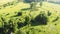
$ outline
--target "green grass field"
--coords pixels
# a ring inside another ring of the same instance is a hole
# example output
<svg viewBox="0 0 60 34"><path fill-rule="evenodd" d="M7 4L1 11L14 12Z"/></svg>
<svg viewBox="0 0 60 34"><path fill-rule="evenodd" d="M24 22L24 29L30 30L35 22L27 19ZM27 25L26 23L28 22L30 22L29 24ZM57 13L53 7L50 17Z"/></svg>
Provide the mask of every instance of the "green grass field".
<svg viewBox="0 0 60 34"><path fill-rule="evenodd" d="M60 34L60 10L59 9L60 9L60 5L57 4L49 3L48 2L43 2L43 4L42 7L37 6L37 10L34 10L32 11L31 9L26 9L30 7L30 5L28 3L19 2L19 3L13 4L14 5L6 6L6 7L4 7L2 6L0 7L1 9L0 9L0 31L1 31L1 28L4 28L5 25L8 25L8 26L6 26L6 30L4 30L6 33L5 34L9 31L8 27L14 27L15 30L14 30L14 34ZM3 5L4 4L4 2L2 3L0 2L0 5ZM9 26L10 24L13 24L14 26ZM41 14L43 14L43 16L40 16ZM0 32L0 34L2 34L3 32ZM21 14L21 13L23 13ZM10 21L10 20L12 20ZM47 21L45 22L45 21ZM4 0L3 0L4 1ZM24 10L23 10L24 9ZM12 21L12 22L11 22ZM44 22L44 23L43 22Z"/></svg>

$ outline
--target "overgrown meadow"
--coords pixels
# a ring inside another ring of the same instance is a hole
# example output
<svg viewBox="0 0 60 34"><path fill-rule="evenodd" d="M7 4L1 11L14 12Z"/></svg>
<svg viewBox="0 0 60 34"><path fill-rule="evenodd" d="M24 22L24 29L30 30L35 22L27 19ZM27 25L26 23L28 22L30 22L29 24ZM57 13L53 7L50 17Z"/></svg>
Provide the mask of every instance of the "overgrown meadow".
<svg viewBox="0 0 60 34"><path fill-rule="evenodd" d="M4 0L0 2L0 34L11 34L12 33L12 34L60 34L60 12L59 11L60 11L60 5L59 4L49 3L49 2L43 2L42 6L39 5L39 3L36 5L36 7L30 8L30 4L29 3L24 3L24 2L11 1L11 2L10 1L8 2L7 0L6 1ZM5 1L5 2L4 2ZM34 5L35 6L35 5Z"/></svg>

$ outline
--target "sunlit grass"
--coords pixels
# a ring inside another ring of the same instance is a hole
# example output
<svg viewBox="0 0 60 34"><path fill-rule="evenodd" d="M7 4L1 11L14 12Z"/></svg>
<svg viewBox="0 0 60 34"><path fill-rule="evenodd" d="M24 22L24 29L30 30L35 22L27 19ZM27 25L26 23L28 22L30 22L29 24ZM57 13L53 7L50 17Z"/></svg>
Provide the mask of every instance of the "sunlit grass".
<svg viewBox="0 0 60 34"><path fill-rule="evenodd" d="M32 34L32 32L35 32L35 34L57 34L58 33L60 34L59 32L60 32L60 15L59 16L60 12L59 12L60 10L59 10L60 9L60 5L57 4L49 3L48 2L43 2L43 6L39 8L37 8L38 10L37 11L32 11L32 10L21 10L22 9L30 8L30 5L22 2L17 3L16 5L8 6L4 8L4 7L2 9L0 9L0 15L2 15L6 19L7 22L11 18L11 16L13 16L16 15L17 12L22 12L22 15L17 17L13 17L13 22L15 18L19 18L19 19L22 19L20 20L21 22L24 22L26 20L24 19L26 16L29 16L30 19L33 19L36 18L37 15L41 14L42 11L45 14L45 16L47 16L48 19L47 25L37 25L37 26L29 26L27 25L21 28L22 31L25 32L29 31L30 34ZM51 12L51 15L50 16L48 16L48 11ZM38 30L33 30L34 31L30 30L30 28L33 28ZM59 17L57 21L53 22L53 20L55 20L58 17ZM8 16L5 16L6 14L9 13L9 15ZM15 22L19 21L19 20L16 20ZM2 26L2 24L0 23L1 25L0 26ZM38 31L41 30L41 32ZM15 12L16 12L16 13ZM32 32L31 31L32 31Z"/></svg>

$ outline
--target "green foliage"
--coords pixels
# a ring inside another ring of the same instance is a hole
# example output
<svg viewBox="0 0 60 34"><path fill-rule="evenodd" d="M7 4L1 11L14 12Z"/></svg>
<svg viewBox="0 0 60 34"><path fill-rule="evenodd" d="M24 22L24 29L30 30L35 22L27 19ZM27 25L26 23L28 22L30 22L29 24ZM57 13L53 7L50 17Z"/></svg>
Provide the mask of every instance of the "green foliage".
<svg viewBox="0 0 60 34"><path fill-rule="evenodd" d="M44 12L45 11L41 11L41 13L40 14L36 16L34 20L32 20L32 26L33 24L36 25L46 25L48 21L48 19Z"/></svg>
<svg viewBox="0 0 60 34"><path fill-rule="evenodd" d="M7 6L10 5L10 3L6 6L6 4L4 5L4 7L7 7L7 8L4 9L1 9L0 11L3 11L2 14L0 14L0 34L10 34L12 32L13 34L60 34L60 31L59 30L60 30L60 23L59 22L60 22L60 15L59 15L60 13L59 12L55 12L52 8L50 8L50 6L49 6L49 9L45 9L48 8L48 7L45 6L45 3L44 6L42 5L42 7L39 7L39 9L38 10L35 10L36 8L35 7L36 7L36 3L34 2L31 3L32 5L31 5L32 10L30 10L30 8L25 9L24 7L23 9L20 9L21 7L19 6L19 4L18 4L18 8L17 8L17 5L11 8L8 10L8 7ZM15 7L17 11L15 11ZM9 12L9 10L13 12ZM25 3L23 5L26 4ZM13 4L14 4L14 1ZM11 5L12 5L12 2ZM26 6L23 6L26 7ZM18 8L19 8L19 11ZM33 9L35 9L33 10ZM29 1L29 0L28 0ZM47 3L48 4L48 3ZM60 6L60 5L59 5ZM33 7L32 6L33 6ZM20 8L19 8L20 7ZM7 9L7 10L6 9ZM33 10L33 11L32 10ZM35 10L35 11L34 11ZM5 12L4 12L5 11ZM54 11L54 12L53 11Z"/></svg>
<svg viewBox="0 0 60 34"><path fill-rule="evenodd" d="M40 6L42 6L44 0L24 0L24 3L29 3L30 4L30 8L34 10L38 9L36 7L37 3L41 2L40 3Z"/></svg>

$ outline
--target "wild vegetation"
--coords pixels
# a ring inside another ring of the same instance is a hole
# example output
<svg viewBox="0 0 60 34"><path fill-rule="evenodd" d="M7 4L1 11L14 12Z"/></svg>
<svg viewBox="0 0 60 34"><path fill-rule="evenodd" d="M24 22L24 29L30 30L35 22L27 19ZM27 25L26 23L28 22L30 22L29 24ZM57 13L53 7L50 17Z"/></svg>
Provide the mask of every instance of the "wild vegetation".
<svg viewBox="0 0 60 34"><path fill-rule="evenodd" d="M10 33L15 34L60 34L60 15L58 14L60 14L59 10L60 12L59 8L60 10L60 5L46 2L42 2L44 3L42 5L41 0L39 0L40 2L37 1L37 3L33 0L34 1L29 2L31 1L27 2L26 1L26 0L24 1L26 2L23 2L20 0L16 1L18 2L10 2L6 1L9 3L3 4L2 5L0 4L1 5L0 8L0 34L12 34ZM21 1L22 2L19 2L17 1ZM36 3L36 4L35 5L35 3ZM2 7L3 7L3 8L2 9ZM32 8L33 7L35 8Z"/></svg>

